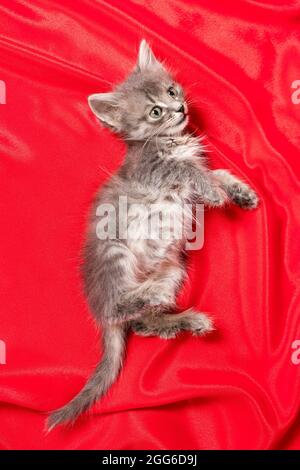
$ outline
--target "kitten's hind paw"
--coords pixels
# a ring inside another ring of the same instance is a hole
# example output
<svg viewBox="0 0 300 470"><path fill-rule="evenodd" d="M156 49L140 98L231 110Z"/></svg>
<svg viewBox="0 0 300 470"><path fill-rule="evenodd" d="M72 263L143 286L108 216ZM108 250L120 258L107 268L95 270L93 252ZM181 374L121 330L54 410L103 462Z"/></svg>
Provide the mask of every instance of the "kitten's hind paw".
<svg viewBox="0 0 300 470"><path fill-rule="evenodd" d="M198 336L203 335L213 330L213 324L211 319L204 314L197 313L192 310L186 310L188 311L178 314L169 314L151 315L147 315L142 318L131 323L131 327L136 334L142 336L157 336L164 339L168 339L175 338L180 332L189 331Z"/></svg>

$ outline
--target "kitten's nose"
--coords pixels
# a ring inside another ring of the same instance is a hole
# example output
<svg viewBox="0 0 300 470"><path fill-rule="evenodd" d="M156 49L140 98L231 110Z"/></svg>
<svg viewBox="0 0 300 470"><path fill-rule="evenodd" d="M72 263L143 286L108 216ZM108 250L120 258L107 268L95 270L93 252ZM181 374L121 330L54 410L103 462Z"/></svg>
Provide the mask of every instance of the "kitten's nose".
<svg viewBox="0 0 300 470"><path fill-rule="evenodd" d="M184 113L185 111L185 109L183 104L181 104L179 108L178 107L177 112Z"/></svg>

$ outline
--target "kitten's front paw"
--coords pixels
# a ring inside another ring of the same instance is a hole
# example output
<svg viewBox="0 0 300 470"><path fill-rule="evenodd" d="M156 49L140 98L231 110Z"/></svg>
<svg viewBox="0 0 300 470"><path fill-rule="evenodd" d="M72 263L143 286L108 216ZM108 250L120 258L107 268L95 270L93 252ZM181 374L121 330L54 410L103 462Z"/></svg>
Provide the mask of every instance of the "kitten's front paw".
<svg viewBox="0 0 300 470"><path fill-rule="evenodd" d="M229 192L231 200L242 208L245 209L254 209L258 206L259 200L257 195L254 190L253 190L247 185L243 183L234 183L230 188Z"/></svg>
<svg viewBox="0 0 300 470"><path fill-rule="evenodd" d="M212 321L207 315L199 313L189 313L185 316L184 321L184 329L192 332L193 335L197 336L201 336L214 330L213 322Z"/></svg>

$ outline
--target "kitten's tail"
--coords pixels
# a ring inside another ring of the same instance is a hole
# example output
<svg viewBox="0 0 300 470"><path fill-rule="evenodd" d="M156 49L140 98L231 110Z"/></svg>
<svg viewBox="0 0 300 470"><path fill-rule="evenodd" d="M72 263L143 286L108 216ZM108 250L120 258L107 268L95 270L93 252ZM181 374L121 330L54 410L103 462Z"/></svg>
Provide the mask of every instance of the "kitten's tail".
<svg viewBox="0 0 300 470"><path fill-rule="evenodd" d="M47 424L48 431L63 423L71 423L75 421L79 415L88 409L100 398L104 395L116 379L120 371L125 350L125 345L126 327L123 325L104 326L103 337L103 355L93 374L83 388L68 404L52 413L49 418Z"/></svg>

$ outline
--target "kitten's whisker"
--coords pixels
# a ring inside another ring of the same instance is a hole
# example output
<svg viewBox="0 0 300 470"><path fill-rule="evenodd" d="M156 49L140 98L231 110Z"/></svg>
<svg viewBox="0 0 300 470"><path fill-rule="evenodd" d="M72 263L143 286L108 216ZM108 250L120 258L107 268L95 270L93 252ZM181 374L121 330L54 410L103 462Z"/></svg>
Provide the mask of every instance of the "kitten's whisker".
<svg viewBox="0 0 300 470"><path fill-rule="evenodd" d="M157 139L157 137L159 134L161 130L165 130L166 123L167 124L170 120L172 118L170 118L164 123L163 123L152 133L150 135L144 144L142 148L142 152L144 149L144 148L149 141L150 143L150 139L154 138L155 137ZM156 141L157 144L157 140Z"/></svg>
<svg viewBox="0 0 300 470"><path fill-rule="evenodd" d="M209 103L201 100L192 98L193 99L186 99L186 101L187 105L191 105L198 104L206 106L209 106Z"/></svg>
<svg viewBox="0 0 300 470"><path fill-rule="evenodd" d="M100 165L99 163L98 166L98 167L109 176L111 177L114 176L113 173L109 172L110 171Z"/></svg>
<svg viewBox="0 0 300 470"><path fill-rule="evenodd" d="M188 90L193 87L201 83L202 82L198 81L196 82L195 82L186 86L185 85L185 90Z"/></svg>

